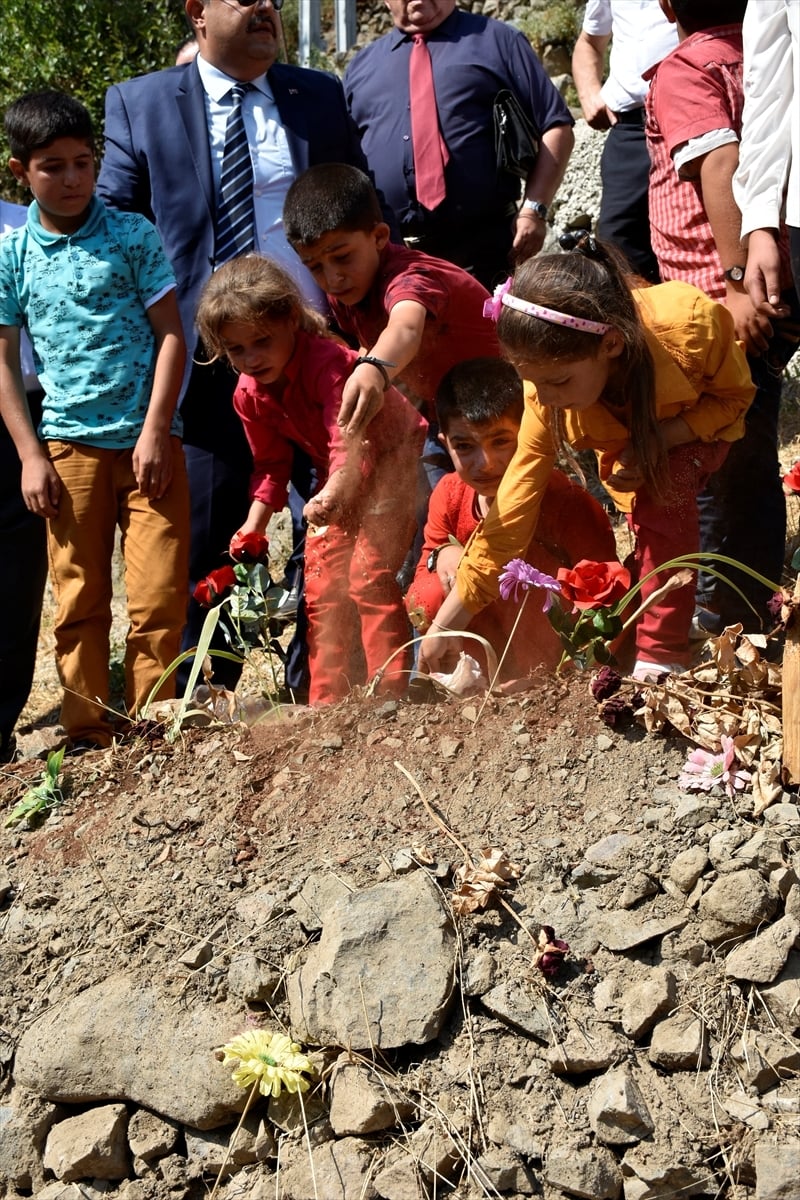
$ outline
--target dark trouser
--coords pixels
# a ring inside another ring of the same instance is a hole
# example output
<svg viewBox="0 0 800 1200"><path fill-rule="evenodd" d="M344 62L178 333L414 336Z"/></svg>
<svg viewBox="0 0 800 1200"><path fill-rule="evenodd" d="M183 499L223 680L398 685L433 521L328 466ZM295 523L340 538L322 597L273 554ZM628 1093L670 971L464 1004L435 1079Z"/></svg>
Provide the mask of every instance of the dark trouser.
<svg viewBox="0 0 800 1200"><path fill-rule="evenodd" d="M21 467L14 445L0 420L0 557L3 563L3 585L0 591L0 754L8 743L18 718L28 699L34 674L43 594L47 575L46 524L44 519L28 511L21 495ZM40 413L40 397L29 396L34 424L38 424Z"/></svg>
<svg viewBox="0 0 800 1200"><path fill-rule="evenodd" d="M499 282L504 281L513 269L510 258L514 235L513 230L514 205L508 211L489 218L476 219L468 228L460 229L443 228L435 231L426 231L423 236L407 237L406 242L409 247L456 264L469 272L491 292Z"/></svg>
<svg viewBox="0 0 800 1200"><path fill-rule="evenodd" d="M611 243L623 253L637 273L652 282L659 282L658 265L651 246L648 198L650 163L643 122L643 110L635 110L630 113L620 113L618 122L608 131L601 158L602 195L597 231L601 240Z"/></svg>
<svg viewBox="0 0 800 1200"><path fill-rule="evenodd" d="M224 363L218 361L212 364L199 363L194 366L181 411L184 422L184 446L191 498L190 597L182 645L183 650L196 646L207 612L191 595L196 583L217 567L230 563L227 551L231 536L243 524L249 509L249 487L252 468L252 458L241 423L232 406L236 377ZM303 643L293 655L292 685L298 692L307 687L303 624L299 617L294 638ZM234 690L241 675L241 665L220 657L213 657L214 681ZM299 510L308 494L310 462L303 456L298 466L295 485L299 494ZM294 543L304 538L296 503L292 514ZM229 646L222 631L218 626L210 649L227 650ZM178 672L179 692L185 687L193 660L187 660Z"/></svg>
<svg viewBox="0 0 800 1200"><path fill-rule="evenodd" d="M725 462L698 498L702 550L724 554L754 569L776 585L781 583L786 540L786 509L778 457L778 425L783 369L797 347L797 341L781 335L781 322L773 322L774 334L767 352L761 357L747 356L757 393L746 417L745 437L733 443ZM757 630L760 622L770 623L766 606L774 589L763 586L742 572L721 564L712 564L743 592L746 601L725 584L702 572L697 585L697 605L718 616L717 622L702 616L702 624L713 633L732 623L741 622L747 630ZM782 299L792 306L795 321L800 317L797 295L790 289Z"/></svg>

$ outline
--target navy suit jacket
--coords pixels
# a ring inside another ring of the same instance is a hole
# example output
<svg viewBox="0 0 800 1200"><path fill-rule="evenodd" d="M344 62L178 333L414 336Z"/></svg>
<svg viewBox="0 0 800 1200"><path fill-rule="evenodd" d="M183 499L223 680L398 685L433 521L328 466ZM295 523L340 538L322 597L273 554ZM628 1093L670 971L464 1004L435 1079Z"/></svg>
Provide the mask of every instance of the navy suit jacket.
<svg viewBox="0 0 800 1200"><path fill-rule="evenodd" d="M109 88L106 97L104 156L97 187L100 198L114 208L141 213L155 223L176 276L180 309L190 357L196 343L194 316L202 287L213 272L215 200L203 85L195 62L139 77ZM335 76L315 70L275 63L267 75L286 132L297 175L318 162L344 162L367 170L356 129L347 111L342 86Z"/></svg>

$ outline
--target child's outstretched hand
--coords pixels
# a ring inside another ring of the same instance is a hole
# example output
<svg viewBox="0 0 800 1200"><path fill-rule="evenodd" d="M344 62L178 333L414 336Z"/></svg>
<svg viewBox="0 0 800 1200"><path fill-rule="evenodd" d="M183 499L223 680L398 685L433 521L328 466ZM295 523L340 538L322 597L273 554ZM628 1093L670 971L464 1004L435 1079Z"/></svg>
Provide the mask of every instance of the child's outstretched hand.
<svg viewBox="0 0 800 1200"><path fill-rule="evenodd" d="M331 524L340 523L353 494L353 488L358 486L358 475L344 467L331 474L322 490L305 505L303 514L309 525L319 528Z"/></svg>
<svg viewBox="0 0 800 1200"><path fill-rule="evenodd" d="M636 454L631 445L627 444L620 452L614 464L614 468L607 481L609 485L619 491L628 492L637 490L645 481Z"/></svg>
<svg viewBox="0 0 800 1200"><path fill-rule="evenodd" d="M385 380L378 368L368 363L362 363L355 369L345 384L342 393L342 398L337 423L349 439L362 435L371 421L383 407L384 402Z"/></svg>

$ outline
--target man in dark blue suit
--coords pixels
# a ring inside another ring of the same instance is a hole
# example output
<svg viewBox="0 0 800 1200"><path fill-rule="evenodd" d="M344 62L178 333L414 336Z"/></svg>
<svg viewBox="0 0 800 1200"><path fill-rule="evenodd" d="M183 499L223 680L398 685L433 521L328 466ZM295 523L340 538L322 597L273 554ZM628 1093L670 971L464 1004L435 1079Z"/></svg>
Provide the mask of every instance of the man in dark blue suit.
<svg viewBox="0 0 800 1200"><path fill-rule="evenodd" d="M254 172L255 250L278 260L296 278L306 298L321 307L324 300L282 234L283 197L297 174L320 162L346 162L366 169L357 134L348 114L340 81L330 74L277 63L281 0L185 0L185 9L200 47L195 61L112 86L106 95L105 154L98 182L98 195L112 207L142 213L155 223L177 278L178 296L190 358L181 409L192 499L192 541L190 567L192 584L225 561L229 539L246 517L251 459L239 421L232 410L233 374L220 363L204 366L193 320L201 289L216 267L215 222L225 130L235 82L252 85L241 103ZM196 646L204 613L192 600L183 646ZM214 662L215 680L235 687L240 668L218 657ZM308 482L295 479L299 493L308 495Z"/></svg>

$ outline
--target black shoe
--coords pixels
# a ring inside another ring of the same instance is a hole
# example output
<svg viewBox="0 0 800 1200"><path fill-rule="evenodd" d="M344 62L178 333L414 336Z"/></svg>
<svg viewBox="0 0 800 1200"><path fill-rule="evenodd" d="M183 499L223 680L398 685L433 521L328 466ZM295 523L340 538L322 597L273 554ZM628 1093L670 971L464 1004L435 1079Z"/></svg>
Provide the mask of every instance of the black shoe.
<svg viewBox="0 0 800 1200"><path fill-rule="evenodd" d="M75 739L68 742L67 748L65 754L66 757L79 757L89 752L103 749L104 748L91 739Z"/></svg>

